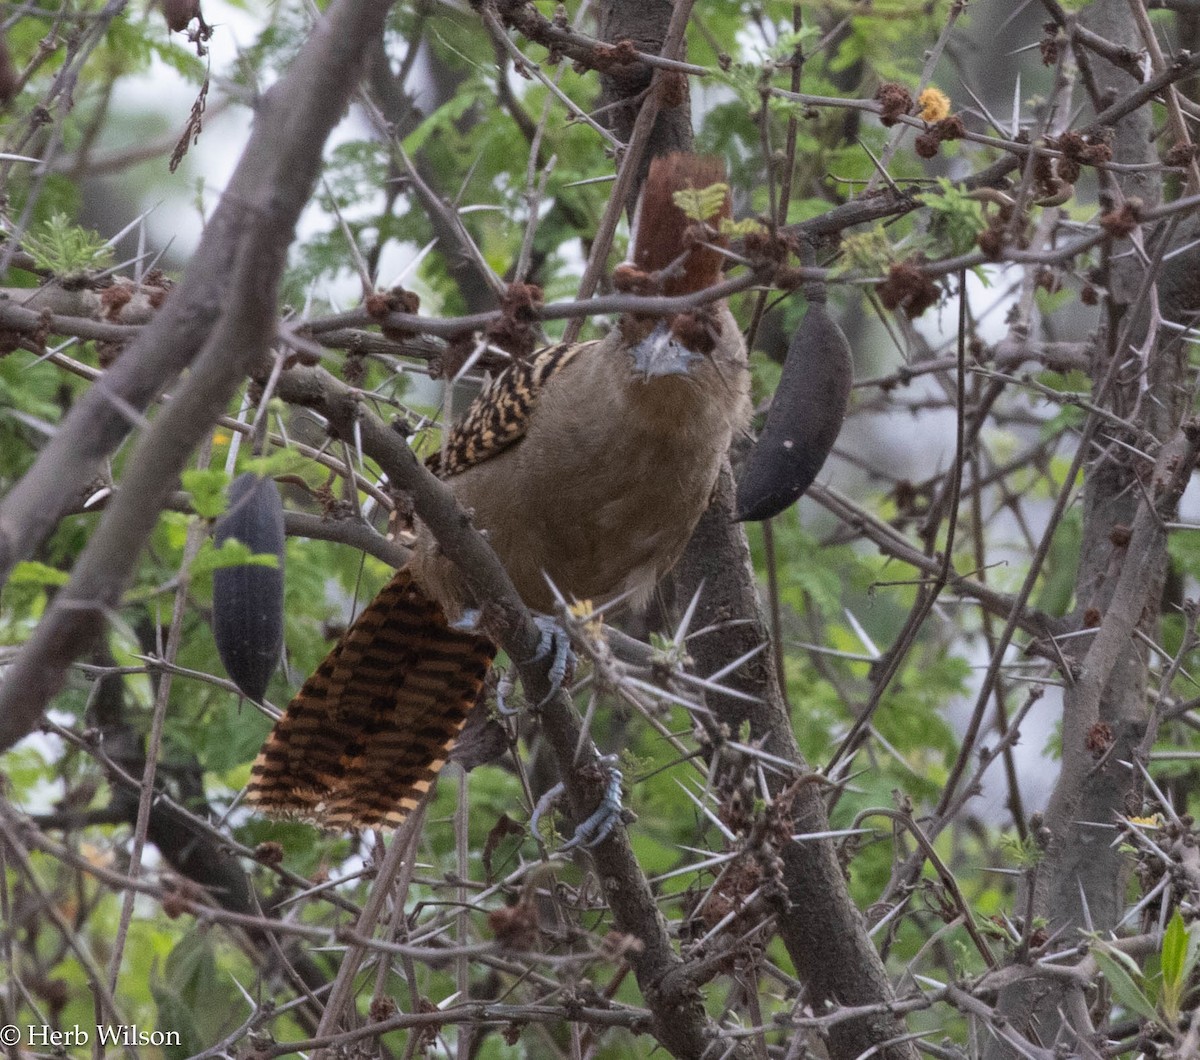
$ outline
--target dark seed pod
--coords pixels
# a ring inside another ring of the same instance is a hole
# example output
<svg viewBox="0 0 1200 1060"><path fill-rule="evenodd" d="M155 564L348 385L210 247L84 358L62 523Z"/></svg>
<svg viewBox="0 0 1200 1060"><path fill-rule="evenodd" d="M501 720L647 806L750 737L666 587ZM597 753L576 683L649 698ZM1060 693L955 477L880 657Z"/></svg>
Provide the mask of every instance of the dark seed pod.
<svg viewBox="0 0 1200 1060"><path fill-rule="evenodd" d="M200 16L201 12L199 0L163 0L163 11L169 30L173 32L180 32L185 31L193 18Z"/></svg>
<svg viewBox="0 0 1200 1060"><path fill-rule="evenodd" d="M845 336L820 302L812 301L792 338L777 389L762 430L740 476L737 492L737 517L738 521L769 519L796 501L813 482L837 439L847 410L853 373L851 352Z"/></svg>
<svg viewBox="0 0 1200 1060"><path fill-rule="evenodd" d="M20 77L19 73L15 67L8 48L6 36L0 32L0 105L6 105L15 97Z"/></svg>
<svg viewBox="0 0 1200 1060"><path fill-rule="evenodd" d="M247 697L260 702L280 660L283 638L283 590L284 530L282 505L275 481L247 472L234 480L229 490L230 506L214 527L214 541L218 546L232 537L243 543L255 554L273 553L280 560L276 568L250 564L219 568L214 573L213 598L213 629L219 655L230 677Z"/></svg>

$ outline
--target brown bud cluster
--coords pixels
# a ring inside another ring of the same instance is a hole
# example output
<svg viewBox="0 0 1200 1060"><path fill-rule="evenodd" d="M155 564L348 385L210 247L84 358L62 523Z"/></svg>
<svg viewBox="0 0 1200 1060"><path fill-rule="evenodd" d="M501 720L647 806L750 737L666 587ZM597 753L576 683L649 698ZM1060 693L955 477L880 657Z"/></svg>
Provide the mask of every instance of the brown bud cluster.
<svg viewBox="0 0 1200 1060"><path fill-rule="evenodd" d="M397 1008L395 1000L389 996L381 995L373 998L369 1007L369 1014L372 1022L381 1022L390 1018L396 1014Z"/></svg>
<svg viewBox="0 0 1200 1060"><path fill-rule="evenodd" d="M630 65L638 62L636 49L632 41L624 39L613 45L599 44L593 50L590 61L590 66L597 71L603 73L617 67Z"/></svg>
<svg viewBox="0 0 1200 1060"><path fill-rule="evenodd" d="M100 291L101 316L106 320L115 321L120 318L121 310L133 299L133 292L132 285L125 283L114 283Z"/></svg>
<svg viewBox="0 0 1200 1060"><path fill-rule="evenodd" d="M1121 206L1102 215L1099 219L1100 226L1111 235L1116 238L1121 238L1127 236L1134 231L1141 219L1141 201L1134 198L1129 198Z"/></svg>
<svg viewBox="0 0 1200 1060"><path fill-rule="evenodd" d="M255 847L254 856L261 863L267 865L281 865L284 858L284 850L282 844L277 841L265 841L260 843Z"/></svg>
<svg viewBox="0 0 1200 1060"><path fill-rule="evenodd" d="M1114 740L1114 735L1111 725L1105 722L1097 722L1089 730L1085 739L1085 746L1094 759L1099 759L1109 750Z"/></svg>
<svg viewBox="0 0 1200 1060"><path fill-rule="evenodd" d="M658 92L660 107L664 109L672 109L682 106L689 101L689 91L687 77L680 71L665 71L660 78L658 85Z"/></svg>
<svg viewBox="0 0 1200 1060"><path fill-rule="evenodd" d="M1039 43L1042 63L1046 66L1052 66L1057 63L1059 55L1059 27L1054 21L1048 21L1042 25L1043 35Z"/></svg>
<svg viewBox="0 0 1200 1060"><path fill-rule="evenodd" d="M615 268L612 275L613 288L619 292L647 296L660 293L660 281L656 274L644 271L629 263L623 263Z"/></svg>
<svg viewBox="0 0 1200 1060"><path fill-rule="evenodd" d="M987 226L977 238L977 244L982 252L992 260L999 260L1003 255L1005 248L1010 241L1015 241L1018 246L1023 247L1027 245L1027 223L1018 224L1015 239L1011 231L1015 210L1015 203L1006 194L997 191L993 196L986 197L986 189L976 195L984 200L995 205L995 209L986 211Z"/></svg>
<svg viewBox="0 0 1200 1060"><path fill-rule="evenodd" d="M17 94L20 77L19 73L14 65L9 51L5 34L0 33L0 105L7 105Z"/></svg>
<svg viewBox="0 0 1200 1060"><path fill-rule="evenodd" d="M930 307L937 304L941 296L941 290L934 281L920 271L917 260L894 263L890 268L887 279L877 285L876 291L883 305L890 310L902 309L910 320L920 316Z"/></svg>
<svg viewBox="0 0 1200 1060"><path fill-rule="evenodd" d="M345 382L352 387L359 387L363 383L366 373L365 357L361 351L350 350L344 359L342 375Z"/></svg>
<svg viewBox="0 0 1200 1060"><path fill-rule="evenodd" d="M1176 143L1164 153L1163 160L1166 165L1172 167L1184 167L1200 156L1200 145L1185 143Z"/></svg>
<svg viewBox="0 0 1200 1060"><path fill-rule="evenodd" d="M515 283L509 285L501 302L501 317L486 328L486 335L489 341L517 357L529 356L539 342L536 326L544 300L544 295L541 287L531 284Z"/></svg>
<svg viewBox="0 0 1200 1060"><path fill-rule="evenodd" d="M941 142L960 139L965 133L965 127L960 116L952 115L929 126L925 132L916 137L914 144L916 152L920 157L928 159L937 155Z"/></svg>
<svg viewBox="0 0 1200 1060"><path fill-rule="evenodd" d="M399 313L414 315L420 310L420 299L418 295L401 287L396 287L386 292L374 292L365 299L364 306L370 316L381 323L381 330L385 337L395 341L400 341L410 333L404 329L389 326L385 321L391 313Z"/></svg>
<svg viewBox="0 0 1200 1060"><path fill-rule="evenodd" d="M13 329L0 329L0 359L20 348L22 344L22 333Z"/></svg>
<svg viewBox="0 0 1200 1060"><path fill-rule="evenodd" d="M364 305L369 315L376 319L385 317L392 312L398 312L412 315L418 313L420 306L420 299L418 295L401 287L397 287L385 292L375 292L367 296Z"/></svg>
<svg viewBox="0 0 1200 1060"><path fill-rule="evenodd" d="M536 945L539 935L536 909L531 902L522 900L513 905L494 909L488 914L488 925L492 934L500 945L506 948L516 950L530 950Z"/></svg>
<svg viewBox="0 0 1200 1060"><path fill-rule="evenodd" d="M711 307L702 307L694 311L677 314L671 321L671 332L687 349L700 353L709 353L715 348L720 326Z"/></svg>
<svg viewBox="0 0 1200 1060"><path fill-rule="evenodd" d="M1072 184L1077 181L1083 165L1098 165L1112 160L1112 148L1108 143L1096 136L1071 130L1064 133L1056 139L1049 139L1046 144L1061 151L1065 157L1057 161L1057 178Z"/></svg>
<svg viewBox="0 0 1200 1060"><path fill-rule="evenodd" d="M873 99L881 105L880 121L883 126L888 127L895 125L900 118L911 113L914 105L912 96L908 89L901 84L886 82L879 86Z"/></svg>

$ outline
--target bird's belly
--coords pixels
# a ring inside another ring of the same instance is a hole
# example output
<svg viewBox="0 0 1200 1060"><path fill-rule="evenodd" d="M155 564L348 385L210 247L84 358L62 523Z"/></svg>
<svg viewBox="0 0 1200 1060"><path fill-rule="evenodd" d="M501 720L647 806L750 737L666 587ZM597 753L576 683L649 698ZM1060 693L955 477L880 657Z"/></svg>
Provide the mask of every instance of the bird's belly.
<svg viewBox="0 0 1200 1060"><path fill-rule="evenodd" d="M555 602L547 578L564 597L601 602L627 592L641 605L657 580L678 558L707 503L717 471L716 461L698 464L693 453L683 454L661 444L650 446L623 446L603 456L580 454L578 474L556 475L553 481L539 481L540 476L531 474L523 505L526 517L520 533L495 539L497 550L527 603L543 611Z"/></svg>

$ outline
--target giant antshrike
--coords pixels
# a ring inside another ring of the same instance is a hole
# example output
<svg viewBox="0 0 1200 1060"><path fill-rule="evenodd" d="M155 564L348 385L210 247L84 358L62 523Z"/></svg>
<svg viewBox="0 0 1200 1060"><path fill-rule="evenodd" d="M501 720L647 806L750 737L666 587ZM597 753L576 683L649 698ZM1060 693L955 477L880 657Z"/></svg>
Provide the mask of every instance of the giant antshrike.
<svg viewBox="0 0 1200 1060"><path fill-rule="evenodd" d="M722 301L664 318L624 315L603 340L550 346L504 370L477 398L430 462L488 538L528 607L546 613L555 606L551 583L566 596L601 602L629 593L635 604L646 601L656 582L678 559L707 503L734 430L745 420L748 388L745 347L736 321ZM302 818L332 829L396 826L413 810L435 779L478 695L497 648L484 634L455 626L473 602L465 581L425 528L419 528L413 558L366 608L292 701L254 763L247 797L268 813ZM721 280L718 222L731 213L727 189L712 216L700 221L679 202L724 182L724 166L716 159L677 154L653 161L636 215L632 264L621 267L616 278L625 288L679 296L708 289Z"/></svg>

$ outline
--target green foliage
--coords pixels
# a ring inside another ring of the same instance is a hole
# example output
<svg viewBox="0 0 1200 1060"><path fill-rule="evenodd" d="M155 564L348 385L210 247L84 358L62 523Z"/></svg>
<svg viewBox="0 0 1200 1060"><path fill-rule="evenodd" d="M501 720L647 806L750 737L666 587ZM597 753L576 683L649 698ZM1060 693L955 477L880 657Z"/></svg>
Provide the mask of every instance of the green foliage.
<svg viewBox="0 0 1200 1060"><path fill-rule="evenodd" d="M1092 954L1111 989L1115 1000L1133 1014L1168 1031L1178 1028L1181 1017L1195 1010L1187 1001L1189 993L1194 990L1193 975L1200 960L1200 926L1194 923L1189 928L1177 907L1164 931L1160 951L1149 958L1143 968L1128 954L1104 940L1094 940Z"/></svg>
<svg viewBox="0 0 1200 1060"><path fill-rule="evenodd" d="M880 275L886 273L888 268L895 258L895 252L890 237L880 224L871 229L845 237L842 242L842 257L838 267L839 271L854 269L870 275Z"/></svg>
<svg viewBox="0 0 1200 1060"><path fill-rule="evenodd" d="M3 602L5 606L0 614L0 643L20 643L28 633L29 624L42 616L48 599L48 590L64 585L69 579L69 572L35 561L26 561L16 565L4 587Z"/></svg>
<svg viewBox="0 0 1200 1060"><path fill-rule="evenodd" d="M160 973L152 967L149 986L157 1007L159 1029L169 1029L180 1033L180 1046L170 1048L166 1055L182 1057L195 1055L236 1028L247 1005L229 978L221 972L212 934L194 928L183 936L170 951Z"/></svg>
<svg viewBox="0 0 1200 1060"><path fill-rule="evenodd" d="M690 221L703 222L714 218L721 209L729 192L729 186L721 181L704 188L687 188L673 193L673 201Z"/></svg>
<svg viewBox="0 0 1200 1060"><path fill-rule="evenodd" d="M944 177L938 177L937 183L940 194L922 195L922 202L931 213L930 234L944 249L940 253L955 255L964 254L975 247L977 237L985 226L982 204L967 197L966 193Z"/></svg>
<svg viewBox="0 0 1200 1060"><path fill-rule="evenodd" d="M279 557L272 553L253 553L248 546L235 538L229 538L218 547L210 540L205 541L192 564L191 571L193 577L208 575L219 569L244 565L279 567Z"/></svg>
<svg viewBox="0 0 1200 1060"><path fill-rule="evenodd" d="M112 261L113 250L98 233L78 227L65 213L54 212L44 224L29 233L25 240L25 248L33 258L37 267L59 276L66 276L105 266Z"/></svg>
<svg viewBox="0 0 1200 1060"><path fill-rule="evenodd" d="M228 504L225 492L229 479L224 472L213 469L187 469L182 473L181 478L184 489L188 492L191 504L196 513L207 518L214 518L222 513Z"/></svg>
<svg viewBox="0 0 1200 1060"><path fill-rule="evenodd" d="M1042 578L1035 598L1038 607L1048 613L1059 616L1067 614L1072 606L1082 538L1081 520L1077 509L1065 513L1058 532L1055 537L1043 568Z"/></svg>
<svg viewBox="0 0 1200 1060"><path fill-rule="evenodd" d="M207 74L207 65L183 43L183 37L164 34L160 11L149 4L143 12L125 9L112 21L98 60L113 74L124 75L142 72L150 68L154 60L160 61L191 83L199 85Z"/></svg>
<svg viewBox="0 0 1200 1060"><path fill-rule="evenodd" d="M1039 863L1044 856L1044 851L1032 836L1027 837L1023 840L1014 835L1005 835L1002 839L1002 847L1011 860L1020 868L1027 869Z"/></svg>
<svg viewBox="0 0 1200 1060"><path fill-rule="evenodd" d="M15 587L32 585L41 586L61 586L67 584L70 575L65 571L57 569L36 561L24 561L16 565L9 577L8 584Z"/></svg>
<svg viewBox="0 0 1200 1060"><path fill-rule="evenodd" d="M1153 1003L1144 990L1144 981L1141 971L1133 960L1116 948L1098 945L1093 951L1093 956L1112 991L1116 1001L1135 1015L1152 1022L1158 1022L1158 1013Z"/></svg>
<svg viewBox="0 0 1200 1060"><path fill-rule="evenodd" d="M748 235L762 234L766 232L765 225L752 218L746 218L739 221L735 221L729 218L722 218L719 225L720 234L731 239L743 238Z"/></svg>
<svg viewBox="0 0 1200 1060"><path fill-rule="evenodd" d="M1200 953L1200 929L1194 924L1189 928L1185 924L1177 907L1164 934L1160 962L1161 987L1159 993L1159 1005L1166 1019L1172 1024L1177 1024L1184 1010L1183 1004L1192 974L1195 970Z"/></svg>

